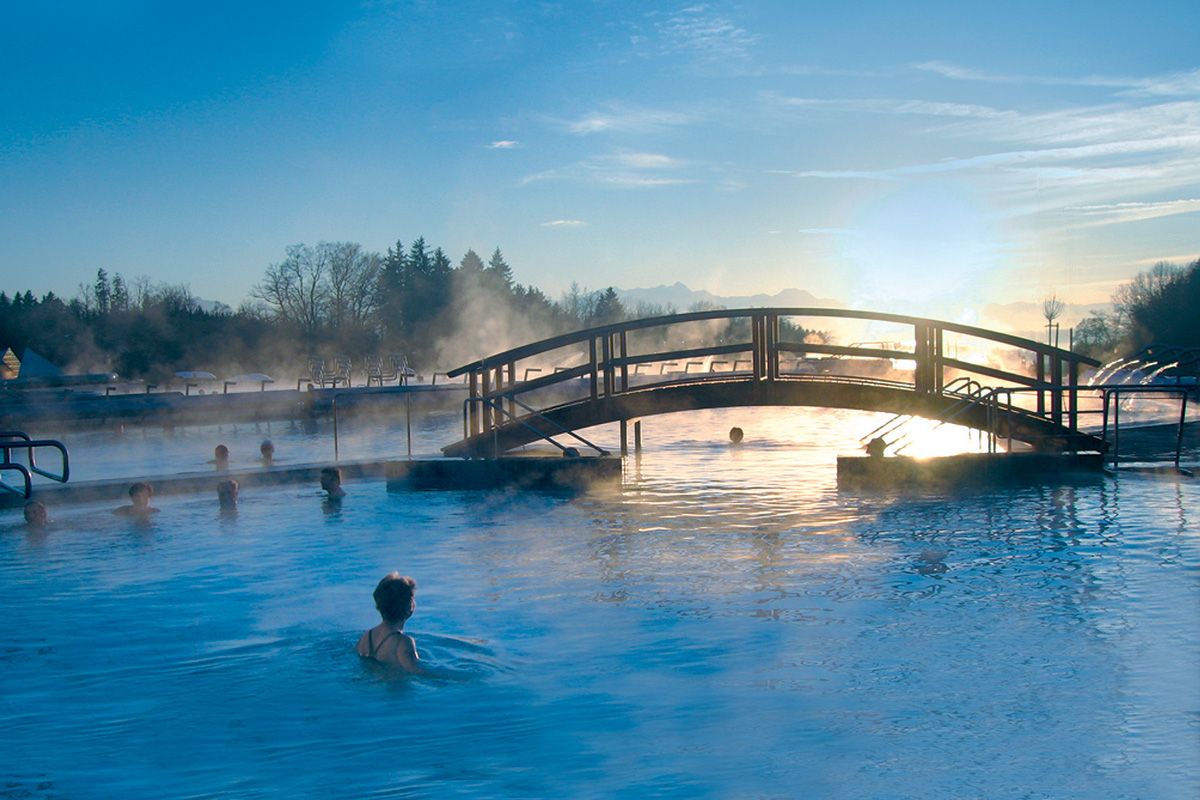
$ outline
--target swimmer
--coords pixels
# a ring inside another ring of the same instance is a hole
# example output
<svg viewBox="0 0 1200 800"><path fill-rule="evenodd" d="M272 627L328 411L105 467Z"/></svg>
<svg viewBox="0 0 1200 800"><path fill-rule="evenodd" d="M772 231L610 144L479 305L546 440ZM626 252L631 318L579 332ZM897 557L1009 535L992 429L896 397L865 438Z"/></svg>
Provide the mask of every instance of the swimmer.
<svg viewBox="0 0 1200 800"><path fill-rule="evenodd" d="M218 470L228 469L230 455L228 447L223 444L218 444L214 450L214 457L213 462Z"/></svg>
<svg viewBox="0 0 1200 800"><path fill-rule="evenodd" d="M24 507L24 518L29 529L34 530L44 530L49 524L48 513L45 505L37 501L29 501Z"/></svg>
<svg viewBox="0 0 1200 800"><path fill-rule="evenodd" d="M129 494L132 504L114 509L113 513L120 516L145 517L151 514L160 512L158 508L150 506L150 501L154 493L153 487L149 483L141 482L136 482L129 487Z"/></svg>
<svg viewBox="0 0 1200 800"><path fill-rule="evenodd" d="M346 496L346 492L341 486L342 477L340 469L333 467L326 467L321 470L320 477L320 485L322 490L326 492L328 500L339 500Z"/></svg>
<svg viewBox="0 0 1200 800"><path fill-rule="evenodd" d="M739 427L734 426L729 430L729 438L732 445L739 445L742 443L744 436L744 431Z"/></svg>
<svg viewBox="0 0 1200 800"><path fill-rule="evenodd" d="M237 481L231 479L221 481L217 486L217 492L220 508L224 511L236 510L238 502L239 488Z"/></svg>
<svg viewBox="0 0 1200 800"><path fill-rule="evenodd" d="M883 458L888 444L882 437L876 437L869 442L865 447L868 456L872 458Z"/></svg>
<svg viewBox="0 0 1200 800"><path fill-rule="evenodd" d="M260 450L263 466L272 466L273 464L275 448L273 444L270 440L264 440L260 446Z"/></svg>
<svg viewBox="0 0 1200 800"><path fill-rule="evenodd" d="M411 578L392 571L380 581L373 593L374 600L382 619L381 623L364 633L356 645L356 652L362 657L384 664L397 666L408 672L428 675L430 671L422 667L413 638L403 632L404 624L414 611L416 582Z"/></svg>

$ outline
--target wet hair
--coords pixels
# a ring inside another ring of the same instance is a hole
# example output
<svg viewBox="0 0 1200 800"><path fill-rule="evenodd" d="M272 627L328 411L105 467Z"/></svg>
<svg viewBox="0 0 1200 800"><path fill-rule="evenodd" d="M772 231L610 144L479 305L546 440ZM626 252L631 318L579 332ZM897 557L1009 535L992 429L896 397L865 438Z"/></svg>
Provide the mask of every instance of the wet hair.
<svg viewBox="0 0 1200 800"><path fill-rule="evenodd" d="M265 457L273 455L275 448L273 444L270 440L264 440L260 445L260 453Z"/></svg>
<svg viewBox="0 0 1200 800"><path fill-rule="evenodd" d="M402 576L397 572L392 572L385 576L378 584L373 594L376 607L385 621L393 623L405 621L413 612L413 599L417 583L410 577Z"/></svg>
<svg viewBox="0 0 1200 800"><path fill-rule="evenodd" d="M214 450L214 456L217 461L228 461L230 454L228 447L223 444L218 444Z"/></svg>
<svg viewBox="0 0 1200 800"><path fill-rule="evenodd" d="M144 493L148 497L152 497L154 493L152 485L146 482L135 482L130 487L128 491L130 497L133 498L135 495Z"/></svg>
<svg viewBox="0 0 1200 800"><path fill-rule="evenodd" d="M328 489L329 486L337 486L341 484L342 476L340 469L335 467L323 467L320 472L320 484L323 489Z"/></svg>
<svg viewBox="0 0 1200 800"><path fill-rule="evenodd" d="M217 493L220 504L224 507L231 507L236 504L239 486L235 480L230 479L219 482L217 486Z"/></svg>
<svg viewBox="0 0 1200 800"><path fill-rule="evenodd" d="M729 430L729 438L732 443L737 444L743 440L744 436L743 430L739 427L734 426Z"/></svg>
<svg viewBox="0 0 1200 800"><path fill-rule="evenodd" d="M48 515L45 505L38 501L28 501L24 507L24 518L27 524L34 526L41 526L47 522Z"/></svg>

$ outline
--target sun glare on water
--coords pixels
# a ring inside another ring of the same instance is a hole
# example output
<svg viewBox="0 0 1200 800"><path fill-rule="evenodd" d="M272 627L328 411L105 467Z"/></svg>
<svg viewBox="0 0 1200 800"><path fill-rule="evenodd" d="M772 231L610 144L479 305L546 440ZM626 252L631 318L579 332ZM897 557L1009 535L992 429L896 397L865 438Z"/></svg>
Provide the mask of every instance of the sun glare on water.
<svg viewBox="0 0 1200 800"><path fill-rule="evenodd" d="M966 453L987 452L987 439L985 434L962 426L940 423L934 420L914 418L908 421L892 435L884 436L889 443L887 454L904 456L922 459Z"/></svg>

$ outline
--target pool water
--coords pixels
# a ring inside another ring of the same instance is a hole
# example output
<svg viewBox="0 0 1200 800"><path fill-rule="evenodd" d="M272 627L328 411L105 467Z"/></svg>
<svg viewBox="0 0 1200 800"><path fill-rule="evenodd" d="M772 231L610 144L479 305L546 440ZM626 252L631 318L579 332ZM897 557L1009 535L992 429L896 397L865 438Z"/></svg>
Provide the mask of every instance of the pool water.
<svg viewBox="0 0 1200 800"><path fill-rule="evenodd" d="M523 493L388 493L381 481L351 483L341 509L328 508L308 486L245 491L236 517L222 517L207 495L156 499L162 511L145 527L96 507L55 508L49 533L30 535L9 515L0 520L0 797L538 797L561 796L923 798L1196 797L1200 792L1200 538L1194 516L1200 494L1194 481L1154 481L1134 474L1075 485L900 496L837 492L832 458L873 426L857 413L742 409L647 419L645 453L627 463L624 486L576 497ZM369 596L378 578L395 568L418 579L417 612L408 625L425 660L459 674L454 682L399 676L360 661L351 648L377 618ZM746 444L731 449L724 435L734 423L746 429Z"/></svg>

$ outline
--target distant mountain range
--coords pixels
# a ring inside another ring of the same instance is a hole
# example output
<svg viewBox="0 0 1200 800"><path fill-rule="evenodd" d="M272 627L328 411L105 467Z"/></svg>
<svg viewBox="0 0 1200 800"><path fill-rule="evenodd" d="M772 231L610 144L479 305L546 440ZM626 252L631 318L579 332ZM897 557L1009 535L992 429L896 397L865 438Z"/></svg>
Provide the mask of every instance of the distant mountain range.
<svg viewBox="0 0 1200 800"><path fill-rule="evenodd" d="M760 294L740 296L721 296L702 290L693 290L680 281L670 285L662 285L648 288L616 289L617 294L626 306L642 302L655 305L672 306L679 312L685 312L697 304L702 303L732 308L761 307L806 307L837 308L846 307L841 301L827 298L819 298L805 290L789 288L774 294Z"/></svg>

